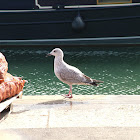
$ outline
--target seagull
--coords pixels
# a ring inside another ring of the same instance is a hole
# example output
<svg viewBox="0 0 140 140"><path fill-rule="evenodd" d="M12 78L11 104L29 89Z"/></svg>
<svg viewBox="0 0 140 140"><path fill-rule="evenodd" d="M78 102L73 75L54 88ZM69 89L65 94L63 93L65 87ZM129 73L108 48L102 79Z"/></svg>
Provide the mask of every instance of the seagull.
<svg viewBox="0 0 140 140"><path fill-rule="evenodd" d="M72 93L72 85L89 85L98 86L99 83L103 83L103 81L93 79L87 76L83 73L77 68L66 63L63 59L64 55L63 51L59 48L57 48L53 49L49 54L48 53L46 57L49 56L55 56L54 61L54 72L57 78L64 83L68 85L69 85L70 89L68 94L64 95L61 96L64 96L66 98L73 98Z"/></svg>

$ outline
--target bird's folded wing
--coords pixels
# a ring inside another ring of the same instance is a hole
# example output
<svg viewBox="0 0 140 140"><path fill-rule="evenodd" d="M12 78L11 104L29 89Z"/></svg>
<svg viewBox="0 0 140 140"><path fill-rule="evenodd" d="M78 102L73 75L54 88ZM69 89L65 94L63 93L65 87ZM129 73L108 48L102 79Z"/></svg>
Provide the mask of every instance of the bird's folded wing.
<svg viewBox="0 0 140 140"><path fill-rule="evenodd" d="M84 83L85 82L85 78L81 72L80 73L71 69L66 69L68 70L62 69L64 70L61 70L60 74L60 78L64 81L66 81L72 83Z"/></svg>

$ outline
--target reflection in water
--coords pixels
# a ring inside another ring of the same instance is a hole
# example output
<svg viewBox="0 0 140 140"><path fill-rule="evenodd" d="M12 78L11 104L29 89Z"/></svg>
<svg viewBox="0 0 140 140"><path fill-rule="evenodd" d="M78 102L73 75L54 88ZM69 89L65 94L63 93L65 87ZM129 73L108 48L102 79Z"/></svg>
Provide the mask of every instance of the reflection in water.
<svg viewBox="0 0 140 140"><path fill-rule="evenodd" d="M88 76L94 79L99 79L105 82L98 87L88 86L73 86L73 94L81 94L85 95L100 94L139 94L140 90L140 71L139 73L140 67L140 47L108 47L61 47L65 54L64 60L69 64L77 67ZM9 69L8 71L14 75L21 76L30 82L26 85L24 89L24 95L45 95L64 94L68 93L69 87L58 80L55 76L53 70L53 57L45 57L47 53L48 53L54 48L48 47L44 48L38 47L25 48L21 47L17 47L13 48L9 47L10 48L1 48L0 50L6 57L9 64Z"/></svg>

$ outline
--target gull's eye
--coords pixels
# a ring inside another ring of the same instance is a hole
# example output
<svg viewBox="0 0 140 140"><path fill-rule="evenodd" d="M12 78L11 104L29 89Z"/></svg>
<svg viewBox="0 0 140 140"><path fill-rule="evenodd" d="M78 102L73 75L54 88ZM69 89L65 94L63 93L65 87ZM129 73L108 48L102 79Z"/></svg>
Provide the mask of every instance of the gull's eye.
<svg viewBox="0 0 140 140"><path fill-rule="evenodd" d="M54 52L56 52L55 49Z"/></svg>

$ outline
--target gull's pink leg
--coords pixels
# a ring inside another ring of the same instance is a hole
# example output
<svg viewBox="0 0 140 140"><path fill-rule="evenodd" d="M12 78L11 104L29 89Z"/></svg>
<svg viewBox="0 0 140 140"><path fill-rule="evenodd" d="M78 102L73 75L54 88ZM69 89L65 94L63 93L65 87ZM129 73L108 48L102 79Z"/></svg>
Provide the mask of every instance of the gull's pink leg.
<svg viewBox="0 0 140 140"><path fill-rule="evenodd" d="M72 95L72 84L70 87L69 93L65 95L61 95L64 96L66 98L73 98Z"/></svg>
<svg viewBox="0 0 140 140"><path fill-rule="evenodd" d="M72 84L70 87L70 90L67 98L73 98L72 93Z"/></svg>
<svg viewBox="0 0 140 140"><path fill-rule="evenodd" d="M70 89L68 94L64 95L66 96L70 96L71 90L72 89Z"/></svg>

